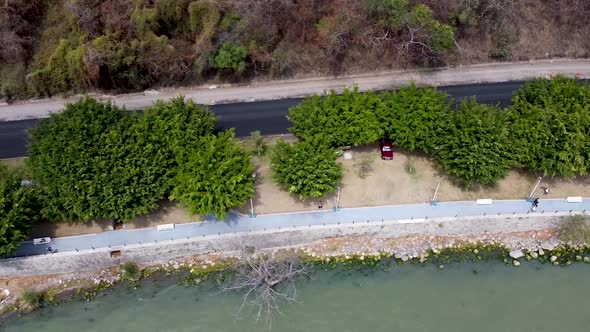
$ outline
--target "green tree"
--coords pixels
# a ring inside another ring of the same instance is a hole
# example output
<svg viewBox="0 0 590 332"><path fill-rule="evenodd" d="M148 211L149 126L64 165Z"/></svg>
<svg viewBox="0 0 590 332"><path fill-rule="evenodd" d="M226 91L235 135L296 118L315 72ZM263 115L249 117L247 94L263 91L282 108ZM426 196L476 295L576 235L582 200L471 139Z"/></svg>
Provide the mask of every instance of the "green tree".
<svg viewBox="0 0 590 332"><path fill-rule="evenodd" d="M457 110L450 119L444 135L440 135L437 139L440 148L436 154L437 161L443 169L463 180L468 187L476 182L485 185L492 185L499 179L505 176L514 165L512 141L508 129L508 114L496 107L480 104L472 100L463 100Z"/></svg>
<svg viewBox="0 0 590 332"><path fill-rule="evenodd" d="M436 53L441 53L453 47L454 43L454 29L450 26L442 23L438 21L433 17L433 13L431 8L424 4L419 4L412 8L409 14L408 23L409 29L418 29L422 31L425 38L422 42L426 44Z"/></svg>
<svg viewBox="0 0 590 332"><path fill-rule="evenodd" d="M213 213L222 220L230 208L243 206L254 194L253 167L250 162L250 157L235 140L233 131L227 131L216 136L208 134L197 141L188 144L194 144L196 148L188 149L179 156L179 168L174 180L174 188L170 199L176 200L187 207L192 214L204 214Z"/></svg>
<svg viewBox="0 0 590 332"><path fill-rule="evenodd" d="M519 154L519 161L530 170L548 175L571 178L577 175L587 174L590 164L590 87L573 79L558 76L552 79L538 79L528 83L516 93L512 101L511 111L512 131L515 143L520 147Z"/></svg>
<svg viewBox="0 0 590 332"><path fill-rule="evenodd" d="M157 202L165 196L167 188L167 173L171 163L169 156L159 144L154 144L147 139L143 132L134 129L135 118L110 103L101 103L88 97L73 104L68 104L62 113L53 114L49 120L42 121L37 129L31 131L32 142L30 146L28 163L34 180L40 188L43 205L42 214L52 220L85 221L98 218L112 218L117 220L126 221L149 212L157 206Z"/></svg>
<svg viewBox="0 0 590 332"><path fill-rule="evenodd" d="M302 200L310 198L320 198L329 193L336 191L338 185L342 177L342 167L337 161L337 155L333 149L324 144L318 144L317 142L305 141L293 145L280 140L275 146L271 155L271 166L273 177L282 187L290 193L297 196Z"/></svg>
<svg viewBox="0 0 590 332"><path fill-rule="evenodd" d="M380 98L371 92L361 94L356 86L353 90L345 89L341 96L332 91L325 96L313 95L290 109L288 118L294 124L290 131L303 140L319 140L332 147L367 144L377 141L384 131L377 115L378 109L382 104Z"/></svg>
<svg viewBox="0 0 590 332"><path fill-rule="evenodd" d="M245 71L247 66L245 61L247 56L247 51L241 44L227 41L222 44L220 48L215 55L210 58L209 62L212 67L219 70L233 70L236 74L241 74Z"/></svg>
<svg viewBox="0 0 590 332"><path fill-rule="evenodd" d="M66 91L80 91L87 87L88 83L87 75L84 66L83 59L87 52L87 48L85 44L77 47L67 40L62 39L56 47L43 68L35 71L31 74L31 80L38 93L42 95L52 95L59 92Z"/></svg>
<svg viewBox="0 0 590 332"><path fill-rule="evenodd" d="M202 137L212 134L215 126L215 115L211 112L207 106L195 104L192 100L186 100L184 97L180 96L166 102L159 100L153 105L147 109L139 116L136 130L144 132L147 137L156 144L160 145L164 149L168 149L172 154L176 155L189 146L191 142L197 141Z"/></svg>
<svg viewBox="0 0 590 332"><path fill-rule="evenodd" d="M383 103L379 110L380 121L386 133L393 139L395 144L409 151L420 150L429 153L433 152L436 146L436 138L445 127L449 116L452 111L450 101L447 94L434 88L419 88L413 85L401 88L397 91L386 92L379 95Z"/></svg>
<svg viewBox="0 0 590 332"><path fill-rule="evenodd" d="M369 15L373 21L381 25L387 26L395 30L400 29L404 21L404 18L407 12L408 0L365 0L365 7Z"/></svg>
<svg viewBox="0 0 590 332"><path fill-rule="evenodd" d="M33 221L37 218L38 212L38 205L34 191L34 188L21 186L21 180L22 178L18 172L8 169L5 165L0 165L0 258L13 252L21 243L29 237Z"/></svg>

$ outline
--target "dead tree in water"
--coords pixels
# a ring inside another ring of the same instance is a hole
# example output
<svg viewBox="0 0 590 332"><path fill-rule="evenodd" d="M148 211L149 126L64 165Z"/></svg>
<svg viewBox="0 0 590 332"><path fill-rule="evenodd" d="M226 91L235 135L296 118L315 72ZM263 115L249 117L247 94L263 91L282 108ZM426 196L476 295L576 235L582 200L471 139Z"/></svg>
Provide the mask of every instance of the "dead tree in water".
<svg viewBox="0 0 590 332"><path fill-rule="evenodd" d="M281 303L290 303L297 302L296 297L296 288L295 281L298 277L305 276L309 276L310 269L308 265L303 262L298 254L292 252L273 255L267 254L253 254L253 248L247 248L243 258L236 264L234 275L222 287L222 291L227 291L244 293L240 312L247 303L257 308L257 321L264 317L270 324L273 312L280 312L279 307Z"/></svg>

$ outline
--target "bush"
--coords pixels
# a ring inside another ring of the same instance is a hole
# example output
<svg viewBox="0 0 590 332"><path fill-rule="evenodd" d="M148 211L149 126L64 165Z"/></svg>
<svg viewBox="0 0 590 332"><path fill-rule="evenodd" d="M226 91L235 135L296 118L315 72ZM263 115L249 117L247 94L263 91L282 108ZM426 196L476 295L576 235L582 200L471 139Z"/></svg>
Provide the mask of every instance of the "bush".
<svg viewBox="0 0 590 332"><path fill-rule="evenodd" d="M44 301L45 295L44 293L39 291L33 290L24 290L21 296L22 301L23 301L32 309L38 308Z"/></svg>
<svg viewBox="0 0 590 332"><path fill-rule="evenodd" d="M361 93L356 86L353 90L345 89L342 95L338 95L333 91L323 97L316 95L307 98L302 102L289 110L289 119L294 125L289 130L302 140L309 140L320 141L331 147L338 147L374 143L384 132L377 116L379 112L378 108L382 106L381 100L373 93Z"/></svg>
<svg viewBox="0 0 590 332"><path fill-rule="evenodd" d="M62 39L57 46L53 53L49 58L47 63L43 68L36 71L31 74L32 83L36 88L38 94L46 95L50 96L63 91L81 91L87 87L87 77L83 60L88 48L84 45L76 47L69 41Z"/></svg>
<svg viewBox="0 0 590 332"><path fill-rule="evenodd" d="M463 100L456 112L452 114L444 135L438 136L437 141L440 147L436 153L436 159L443 169L458 177L469 187L475 182L485 185L492 185L499 179L505 176L514 164L511 138L508 129L508 114L496 107L476 103L475 100Z"/></svg>
<svg viewBox="0 0 590 332"><path fill-rule="evenodd" d="M280 140L275 146L272 152L271 159L271 168L274 180L290 193L296 195L302 200L313 198L320 198L328 193L335 192L342 177L342 169L340 164L336 161L337 155L335 151L324 144L319 144L318 142L306 141L292 145Z"/></svg>
<svg viewBox="0 0 590 332"><path fill-rule="evenodd" d="M563 242L575 245L583 245L590 244L590 218L585 215L572 215L570 216L562 217L558 229L559 239Z"/></svg>
<svg viewBox="0 0 590 332"><path fill-rule="evenodd" d="M0 257L10 254L25 240L29 238L32 224L37 218L39 211L39 206L36 198L35 189L30 187L21 187L21 181L23 178L18 171L10 170L5 166L0 164Z"/></svg>
<svg viewBox="0 0 590 332"><path fill-rule="evenodd" d="M519 162L531 171L553 176L572 178L577 175L587 174L590 164L590 87L571 78L557 76L551 79L542 78L530 82L516 93L510 108L514 143L519 145Z"/></svg>
<svg viewBox="0 0 590 332"><path fill-rule="evenodd" d="M213 213L222 220L230 208L243 206L254 194L254 181L252 175L254 170L250 162L250 157L235 140L233 130L219 134L218 136L208 135L194 142L186 142L191 148L180 155L178 170L173 182L174 186L170 199L177 200L187 207L192 214L204 214Z"/></svg>
<svg viewBox="0 0 590 332"><path fill-rule="evenodd" d="M374 169L374 159L372 156L368 155L362 157L356 161L355 162L353 166L353 167L356 171L357 175L361 178L364 179L370 175L370 174Z"/></svg>
<svg viewBox="0 0 590 332"><path fill-rule="evenodd" d="M254 154L258 156L262 156L266 153L267 147L267 145L265 139L261 134L260 131L255 131L251 133L251 140L253 145L252 149Z"/></svg>
<svg viewBox="0 0 590 332"><path fill-rule="evenodd" d="M377 23L380 25L387 26L395 30L401 28L406 12L407 12L408 0L365 0L364 4L366 10L373 22Z"/></svg>
<svg viewBox="0 0 590 332"><path fill-rule="evenodd" d="M245 60L247 55L247 51L241 44L232 42L224 42L219 49L215 55L210 58L209 62L212 67L219 70L231 70L238 74L242 74L246 69L246 64Z"/></svg>
<svg viewBox="0 0 590 332"><path fill-rule="evenodd" d="M136 263L132 262L125 262L121 267L121 277L123 280L136 281L141 277L141 271L139 267Z"/></svg>

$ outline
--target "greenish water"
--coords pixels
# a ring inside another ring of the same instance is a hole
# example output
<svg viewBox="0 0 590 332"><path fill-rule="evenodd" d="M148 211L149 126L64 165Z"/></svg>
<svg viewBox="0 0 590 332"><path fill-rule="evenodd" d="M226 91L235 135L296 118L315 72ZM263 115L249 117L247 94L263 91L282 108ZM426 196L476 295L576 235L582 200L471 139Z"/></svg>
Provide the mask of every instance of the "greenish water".
<svg viewBox="0 0 590 332"><path fill-rule="evenodd" d="M272 325L272 331L312 331L316 332L338 331L379 331L494 332L590 331L590 289L587 284L590 279L590 264L575 264L566 268L556 268L549 265L523 264L519 269L494 263L480 264L453 264L439 271L433 265L396 267L387 272L375 271L371 272L343 271L316 274L312 280L299 283L299 299L301 303L284 306L281 315L276 316ZM245 311L238 317L236 313L240 304L240 296L223 294L210 289L174 285L158 288L147 285L135 291L123 288L88 303L74 303L44 309L9 322L4 331L34 331L55 332L96 331L269 331L268 326L254 320L251 312Z"/></svg>

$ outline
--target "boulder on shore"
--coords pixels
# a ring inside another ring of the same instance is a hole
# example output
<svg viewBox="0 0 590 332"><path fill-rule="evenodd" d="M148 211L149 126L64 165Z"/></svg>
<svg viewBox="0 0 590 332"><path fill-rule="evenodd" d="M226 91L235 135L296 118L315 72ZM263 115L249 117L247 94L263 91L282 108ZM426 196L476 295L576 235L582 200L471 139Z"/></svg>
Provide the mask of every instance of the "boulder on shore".
<svg viewBox="0 0 590 332"><path fill-rule="evenodd" d="M541 248L545 250L553 250L560 244L555 241L548 241L541 244Z"/></svg>
<svg viewBox="0 0 590 332"><path fill-rule="evenodd" d="M525 256L525 255L522 250L518 249L519 250L514 250L509 253L509 256L514 259L517 259Z"/></svg>

